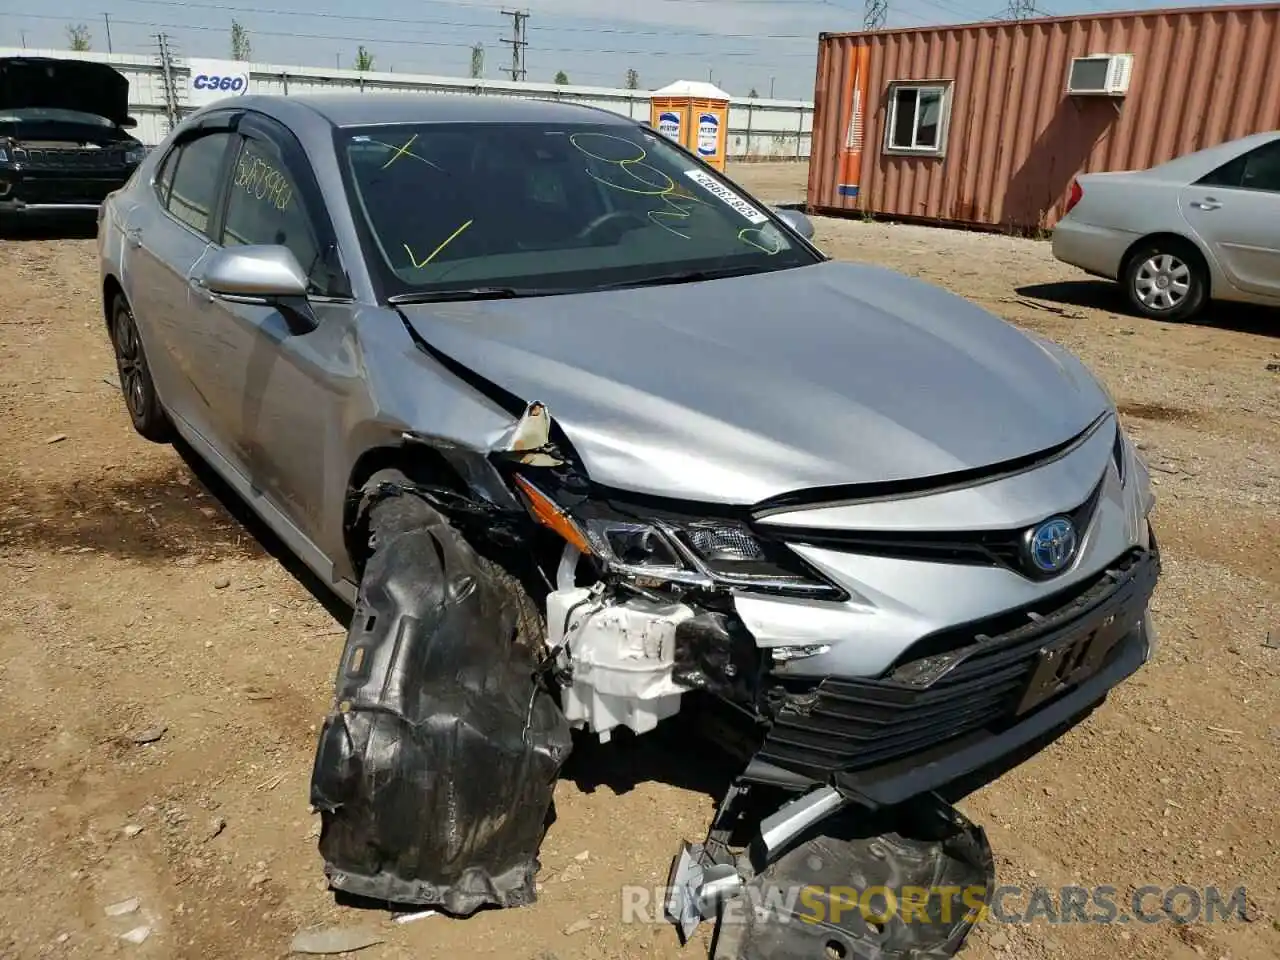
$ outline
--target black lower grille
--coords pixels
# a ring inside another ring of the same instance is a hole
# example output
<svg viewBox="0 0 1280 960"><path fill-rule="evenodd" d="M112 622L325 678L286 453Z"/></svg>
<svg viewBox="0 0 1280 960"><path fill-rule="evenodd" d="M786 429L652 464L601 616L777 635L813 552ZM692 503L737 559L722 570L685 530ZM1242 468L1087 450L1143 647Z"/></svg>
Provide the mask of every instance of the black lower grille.
<svg viewBox="0 0 1280 960"><path fill-rule="evenodd" d="M974 623L969 631L970 646L950 651L954 655L940 670L937 656L897 666L890 675L879 679L826 679L809 696L795 697L779 710L758 755L761 760L819 779L839 771L866 770L929 750L947 741L984 729L994 731L1016 722L1018 710L1042 662L1043 648L1093 636L1103 654L1102 667L1117 641L1132 630L1144 611L1159 574L1159 556L1154 550L1132 552L1082 591L1077 589L1049 613L1025 610L1020 624L1011 627L1008 613L999 619L1000 633L983 631L993 624Z"/></svg>
<svg viewBox="0 0 1280 960"><path fill-rule="evenodd" d="M109 193L123 186L125 179L86 179L40 178L29 176L14 186L11 194L4 199L16 199L29 204L47 204L70 203L100 204Z"/></svg>

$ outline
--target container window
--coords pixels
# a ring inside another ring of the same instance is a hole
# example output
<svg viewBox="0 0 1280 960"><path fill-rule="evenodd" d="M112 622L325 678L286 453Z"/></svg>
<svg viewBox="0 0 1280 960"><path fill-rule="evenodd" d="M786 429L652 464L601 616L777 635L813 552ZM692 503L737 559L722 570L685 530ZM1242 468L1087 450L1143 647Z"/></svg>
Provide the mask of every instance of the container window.
<svg viewBox="0 0 1280 960"><path fill-rule="evenodd" d="M949 84L943 83L932 84L894 83L890 85L885 152L932 156L942 156L944 151L949 105Z"/></svg>

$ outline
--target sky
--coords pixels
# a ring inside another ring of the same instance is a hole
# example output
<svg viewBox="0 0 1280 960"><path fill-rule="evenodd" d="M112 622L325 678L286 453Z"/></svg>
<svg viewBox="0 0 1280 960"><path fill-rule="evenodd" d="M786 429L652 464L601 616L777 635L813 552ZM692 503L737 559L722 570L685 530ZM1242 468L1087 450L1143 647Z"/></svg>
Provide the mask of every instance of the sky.
<svg viewBox="0 0 1280 960"><path fill-rule="evenodd" d="M108 50L107 17L113 53L155 53L157 32L165 32L181 57L230 57L230 25L234 19L247 29L255 62L351 67L359 45L368 48L377 70L468 76L473 45L484 46L484 76L499 79L511 64L511 20L502 9L527 10L526 80L549 82L562 70L571 83L622 87L628 68L637 70L642 88L653 89L679 79L710 80L733 94L812 99L817 34L861 29L863 0L525 0L519 4L497 0L297 0L50 0L37 5L20 0L0 0L0 47L68 48L68 25L83 23L91 33L93 50ZM902 27L972 22L1001 16L1010 0L889 0L888 26ZM1177 0L1035 0L1044 15L1064 15L1120 9L1152 9L1180 5Z"/></svg>

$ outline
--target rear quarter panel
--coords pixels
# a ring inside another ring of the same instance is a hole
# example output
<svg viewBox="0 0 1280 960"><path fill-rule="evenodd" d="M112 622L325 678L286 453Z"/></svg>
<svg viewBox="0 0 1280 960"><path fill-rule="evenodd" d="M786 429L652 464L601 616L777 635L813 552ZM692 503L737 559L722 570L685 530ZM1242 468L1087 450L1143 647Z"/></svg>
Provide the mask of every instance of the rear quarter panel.
<svg viewBox="0 0 1280 960"><path fill-rule="evenodd" d="M1128 250L1142 238L1158 234L1169 234L1179 236L1194 244L1204 256L1216 278L1219 274L1217 263L1208 247L1182 216L1179 205L1179 196L1186 183L1151 176L1149 172L1081 175L1078 179L1083 192L1081 200L1059 223L1054 233L1054 254L1060 259L1101 275L1117 279Z"/></svg>

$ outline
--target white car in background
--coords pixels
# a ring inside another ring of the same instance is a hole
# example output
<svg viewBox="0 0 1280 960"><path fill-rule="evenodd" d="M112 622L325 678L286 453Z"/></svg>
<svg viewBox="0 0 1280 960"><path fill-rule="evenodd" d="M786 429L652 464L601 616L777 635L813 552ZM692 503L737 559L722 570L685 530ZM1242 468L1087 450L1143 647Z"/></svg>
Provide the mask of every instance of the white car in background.
<svg viewBox="0 0 1280 960"><path fill-rule="evenodd" d="M1185 321L1198 313L1212 299L1280 307L1280 131L1256 134L1195 152L1143 171L1085 174L1073 181L1065 215L1053 231L1053 256L1095 275L1119 281L1133 307L1148 318Z"/></svg>

